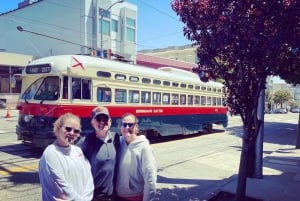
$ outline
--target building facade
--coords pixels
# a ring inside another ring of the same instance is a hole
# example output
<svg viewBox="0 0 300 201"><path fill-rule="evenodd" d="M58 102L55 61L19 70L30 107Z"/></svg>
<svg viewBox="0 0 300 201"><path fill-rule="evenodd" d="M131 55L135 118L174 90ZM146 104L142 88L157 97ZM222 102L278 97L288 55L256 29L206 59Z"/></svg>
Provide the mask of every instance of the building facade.
<svg viewBox="0 0 300 201"><path fill-rule="evenodd" d="M6 106L9 107L13 107L15 106L21 91L22 83L21 77L22 71L26 65L36 58L33 57L33 56L21 54L14 54L10 53L0 52L0 98L1 100L6 102Z"/></svg>
<svg viewBox="0 0 300 201"><path fill-rule="evenodd" d="M64 54L91 54L92 51L98 55L106 56L111 52L116 55L120 55L129 60L135 60L136 55L137 25L137 6L126 2L114 0L38 0L34 1L30 0L25 0L19 4L18 8L0 15L0 28L1 32L0 41L0 50L3 52L9 52L32 55L39 57Z"/></svg>

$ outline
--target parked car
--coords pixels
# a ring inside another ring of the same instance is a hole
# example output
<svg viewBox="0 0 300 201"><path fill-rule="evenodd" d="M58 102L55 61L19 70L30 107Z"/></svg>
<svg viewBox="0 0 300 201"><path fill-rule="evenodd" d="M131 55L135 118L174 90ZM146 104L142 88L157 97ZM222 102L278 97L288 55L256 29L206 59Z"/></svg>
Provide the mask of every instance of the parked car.
<svg viewBox="0 0 300 201"><path fill-rule="evenodd" d="M6 102L4 100L0 100L0 108L6 108Z"/></svg>
<svg viewBox="0 0 300 201"><path fill-rule="evenodd" d="M274 113L281 114L286 114L287 112L288 111L284 108L277 108L279 109L275 109Z"/></svg>
<svg viewBox="0 0 300 201"><path fill-rule="evenodd" d="M292 108L291 111L293 113L300 113L300 108Z"/></svg>

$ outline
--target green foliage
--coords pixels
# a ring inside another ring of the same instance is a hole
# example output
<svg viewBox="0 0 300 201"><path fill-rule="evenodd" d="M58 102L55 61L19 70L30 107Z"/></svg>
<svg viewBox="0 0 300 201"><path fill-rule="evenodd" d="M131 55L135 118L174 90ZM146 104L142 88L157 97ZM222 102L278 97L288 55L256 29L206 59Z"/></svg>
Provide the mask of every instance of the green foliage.
<svg viewBox="0 0 300 201"><path fill-rule="evenodd" d="M273 99L274 103L279 104L280 104L282 108L282 105L283 103L288 101L292 99L292 97L289 91L283 90L279 90L275 92L274 95Z"/></svg>

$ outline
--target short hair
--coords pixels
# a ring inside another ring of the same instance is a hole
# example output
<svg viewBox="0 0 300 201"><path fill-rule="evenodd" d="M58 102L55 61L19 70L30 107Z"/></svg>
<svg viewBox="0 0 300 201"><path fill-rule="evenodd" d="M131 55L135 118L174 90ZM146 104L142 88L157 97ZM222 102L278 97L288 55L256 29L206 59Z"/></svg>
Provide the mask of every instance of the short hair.
<svg viewBox="0 0 300 201"><path fill-rule="evenodd" d="M53 124L53 130L56 137L58 133L58 130L62 127L66 120L72 119L78 122L80 126L80 121L81 121L79 117L79 116L73 114L68 112L69 113L66 113L60 116Z"/></svg>
<svg viewBox="0 0 300 201"><path fill-rule="evenodd" d="M134 117L134 119L135 123L134 121L137 131L137 135L140 135L141 134L139 129L138 120L137 116L131 113L126 113L121 116L122 121L125 117L130 116Z"/></svg>

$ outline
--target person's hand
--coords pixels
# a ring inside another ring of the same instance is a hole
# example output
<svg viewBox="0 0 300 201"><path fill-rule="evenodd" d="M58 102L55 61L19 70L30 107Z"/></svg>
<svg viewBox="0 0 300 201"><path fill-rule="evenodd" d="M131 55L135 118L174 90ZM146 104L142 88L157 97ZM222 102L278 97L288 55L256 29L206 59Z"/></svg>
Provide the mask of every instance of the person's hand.
<svg viewBox="0 0 300 201"><path fill-rule="evenodd" d="M91 123L96 132L97 135L101 137L105 137L107 135L109 128L110 130L111 124L111 119L110 119L106 122L103 121L99 122L95 119L92 119Z"/></svg>

